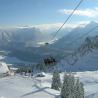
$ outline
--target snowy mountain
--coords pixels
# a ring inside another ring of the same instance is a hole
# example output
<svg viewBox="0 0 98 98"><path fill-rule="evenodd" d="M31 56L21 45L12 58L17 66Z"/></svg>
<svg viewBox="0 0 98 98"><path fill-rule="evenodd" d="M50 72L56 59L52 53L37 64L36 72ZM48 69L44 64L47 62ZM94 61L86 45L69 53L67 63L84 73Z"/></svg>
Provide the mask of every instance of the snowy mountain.
<svg viewBox="0 0 98 98"><path fill-rule="evenodd" d="M57 34L56 38L59 39L65 36L74 29L70 27L71 28L62 28L58 34ZM54 34L58 29L59 28L55 29L51 29L45 32L49 32L47 33L51 34L51 36L54 36Z"/></svg>
<svg viewBox="0 0 98 98"><path fill-rule="evenodd" d="M78 27L74 29L69 33L62 38L52 45L52 47L59 48L69 49L67 50L71 49L75 49L79 47L86 37L98 35L97 31L98 33L98 27L95 26L98 26L98 23L92 22L91 22L84 27ZM92 30L92 29L96 27L96 29ZM89 33L87 32L92 31Z"/></svg>
<svg viewBox="0 0 98 98"><path fill-rule="evenodd" d="M59 62L56 67L60 69L59 70L63 71L67 70L65 71L71 71L69 70L74 71L87 71L98 70L98 50L95 50L94 48L93 52L88 52L90 53L83 55L85 56L78 57L78 59L76 63L72 65L68 62L72 62L72 60L70 57L69 61L66 57Z"/></svg>
<svg viewBox="0 0 98 98"><path fill-rule="evenodd" d="M46 32L47 31L41 31L41 29L36 27L18 27L16 28L7 28L3 29L5 28L0 29L0 39L1 45L0 43L0 48L7 48L5 47L9 48L10 46L10 48L14 47L14 48L23 46L30 47L37 47L41 45L38 43L48 42L50 41L54 34L53 32L55 31L53 30L52 29ZM62 29L61 33L56 37L56 39L63 38L61 37L65 35L72 29L68 28L65 30L66 29Z"/></svg>
<svg viewBox="0 0 98 98"><path fill-rule="evenodd" d="M25 45L23 46L27 46L30 47L28 46L32 47L36 46L37 43L41 41L46 41L47 40L48 41L50 36L49 35L45 33L40 31L39 29L32 27L27 27L23 28L16 28L4 29L0 29L0 42L1 42L0 46L1 48L5 46L5 47L9 47L7 46L12 47L10 46L14 45L14 47L20 46L18 47ZM47 35L47 39L46 37Z"/></svg>
<svg viewBox="0 0 98 98"><path fill-rule="evenodd" d="M44 40L49 40L50 36L47 36L47 34L40 32L40 30L36 28L19 28L13 29L9 30L11 29L5 31L4 29L4 31L8 33L1 33L3 32L1 29L0 33L1 32L0 34L4 37L3 38L1 37L2 42L4 43L1 44L0 45L4 44L2 45L4 46L4 45L8 48L10 47L12 48L11 52L11 56L13 56L23 60L34 62L42 61L44 57L45 58L48 54L49 55L55 56L57 59L62 59L63 56L65 52L62 50L67 49L69 50L76 49L80 46L81 46L81 45L87 37L89 37L97 35L98 29L98 28L97 28L88 34L88 30L89 31L93 28L98 25L98 23L92 22L90 23L84 27L78 27L74 29L69 33L62 38L58 40L54 43L50 45L47 47L42 46L40 47L29 47L35 45L36 46L37 41L38 43L41 42L39 43L46 41ZM61 47L61 51L60 49ZM62 49L63 48L65 49Z"/></svg>
<svg viewBox="0 0 98 98"><path fill-rule="evenodd" d="M84 71L93 70L97 70L98 68L98 36L94 36L96 37L90 37L86 38L79 48L71 53L70 52L67 56L66 53L64 53L65 55L62 59L57 65L56 67L62 71Z"/></svg>

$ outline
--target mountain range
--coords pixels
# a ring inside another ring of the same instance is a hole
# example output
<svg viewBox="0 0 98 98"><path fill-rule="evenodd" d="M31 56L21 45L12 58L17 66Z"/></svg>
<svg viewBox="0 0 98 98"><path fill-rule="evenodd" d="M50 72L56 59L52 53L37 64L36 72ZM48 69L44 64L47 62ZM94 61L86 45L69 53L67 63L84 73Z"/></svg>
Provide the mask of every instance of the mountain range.
<svg viewBox="0 0 98 98"><path fill-rule="evenodd" d="M80 26L74 29L70 32L66 34L61 38L55 42L51 44L48 44L48 47L44 46L34 47L36 46L38 42L48 42L52 36L52 34L50 35L49 33L47 34L40 31L39 29L35 28L20 28L5 30L0 30L0 33L2 37L0 38L0 42L3 44L0 44L0 47L7 48L9 49L11 54L10 55L26 61L36 62L40 61L44 58L51 56L53 56L57 58L57 59L61 59L65 52L66 50L66 54L68 51L72 51L71 52L75 50L79 47L80 47L83 42L84 44L85 39L88 37L92 37L97 35L98 29L96 26L98 25L98 23L94 22L91 22L84 27L80 27ZM63 31L64 33L64 28ZM94 28L96 29L93 29ZM66 30L65 31L66 33Z"/></svg>
<svg viewBox="0 0 98 98"><path fill-rule="evenodd" d="M78 27L74 29L65 36L57 41L57 42L52 45L52 47L58 48L59 49L60 48L64 50L64 49L71 50L76 49L82 44L86 37L90 37L98 35L98 26L97 28L98 24L98 23L94 22L91 22L84 27Z"/></svg>
<svg viewBox="0 0 98 98"><path fill-rule="evenodd" d="M10 47L10 49L12 45L14 48L19 47L23 45L24 46L30 47L34 47L38 44L36 43L43 41L41 42L46 41L48 41L50 36L50 35L40 31L39 29L32 27L33 28L26 27L24 28L19 28L5 29L0 29L0 39L1 45L0 43L0 48L4 47L8 48L6 47ZM47 39L46 37L47 35Z"/></svg>

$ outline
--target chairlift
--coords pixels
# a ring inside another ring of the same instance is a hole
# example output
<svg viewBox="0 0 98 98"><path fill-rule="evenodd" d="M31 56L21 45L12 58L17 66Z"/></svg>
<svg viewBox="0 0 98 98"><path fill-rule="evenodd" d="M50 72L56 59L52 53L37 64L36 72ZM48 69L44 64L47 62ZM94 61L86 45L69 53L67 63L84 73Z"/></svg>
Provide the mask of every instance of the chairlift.
<svg viewBox="0 0 98 98"><path fill-rule="evenodd" d="M56 64L56 60L54 56L51 55L53 54L46 52L48 53L45 53L43 61L45 65L52 65ZM48 47L49 43L45 43L44 46L46 47L44 47L47 52L47 47L48 49L47 45Z"/></svg>
<svg viewBox="0 0 98 98"><path fill-rule="evenodd" d="M54 57L50 56L50 57L44 59L44 64L47 65L56 64L56 59Z"/></svg>

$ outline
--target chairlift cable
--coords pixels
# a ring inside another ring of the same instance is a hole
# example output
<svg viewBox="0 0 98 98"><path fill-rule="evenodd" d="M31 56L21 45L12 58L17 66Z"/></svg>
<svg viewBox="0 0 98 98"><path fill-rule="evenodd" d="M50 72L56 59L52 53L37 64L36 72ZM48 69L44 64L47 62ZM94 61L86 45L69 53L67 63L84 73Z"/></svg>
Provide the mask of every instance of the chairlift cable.
<svg viewBox="0 0 98 98"><path fill-rule="evenodd" d="M74 13L84 0L80 0L80 1L77 5L73 10L70 15L69 15L65 21L59 28L55 33L51 40L54 40L58 33L67 22L71 17Z"/></svg>

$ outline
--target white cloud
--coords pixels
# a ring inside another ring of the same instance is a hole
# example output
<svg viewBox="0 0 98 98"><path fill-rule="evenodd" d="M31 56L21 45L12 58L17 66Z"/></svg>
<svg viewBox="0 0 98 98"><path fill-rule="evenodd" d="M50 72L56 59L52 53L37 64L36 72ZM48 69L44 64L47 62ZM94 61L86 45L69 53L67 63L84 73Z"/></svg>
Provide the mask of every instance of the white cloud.
<svg viewBox="0 0 98 98"><path fill-rule="evenodd" d="M98 7L96 7L92 9L80 9L75 11L74 14L75 15L83 16L92 17L97 17L98 15ZM67 10L69 9L61 9L57 11L63 14L70 14L73 10L74 9Z"/></svg>
<svg viewBox="0 0 98 98"><path fill-rule="evenodd" d="M59 28L63 23L50 23L52 24L47 24L35 25L33 26L41 29L45 29L46 30ZM74 24L66 24L62 27L65 28L73 28L77 26Z"/></svg>
<svg viewBox="0 0 98 98"><path fill-rule="evenodd" d="M56 29L60 27L63 23L54 23L52 24L46 24L34 25L33 27L39 28L39 29L43 31L43 30L48 31L46 30ZM65 28L74 28L78 26L82 26L82 27L89 23L89 21L78 21L80 22L71 23L67 23L63 26L63 30Z"/></svg>
<svg viewBox="0 0 98 98"><path fill-rule="evenodd" d="M46 32L51 31L55 31L64 23L50 23L52 24L47 24L33 25L26 25L12 26L7 28L7 29L11 29L20 28L20 29L25 28L30 28L34 27L40 29L40 30ZM78 27L76 26L84 27L87 23L88 25L89 21L77 21L79 22L67 23L63 26L63 29L72 29ZM3 27L0 27L1 30ZM4 29L6 29L5 27Z"/></svg>

